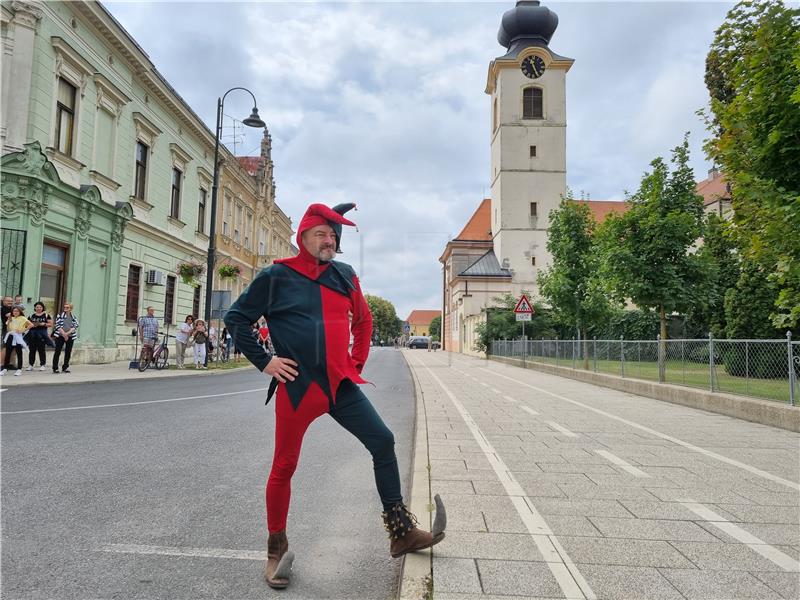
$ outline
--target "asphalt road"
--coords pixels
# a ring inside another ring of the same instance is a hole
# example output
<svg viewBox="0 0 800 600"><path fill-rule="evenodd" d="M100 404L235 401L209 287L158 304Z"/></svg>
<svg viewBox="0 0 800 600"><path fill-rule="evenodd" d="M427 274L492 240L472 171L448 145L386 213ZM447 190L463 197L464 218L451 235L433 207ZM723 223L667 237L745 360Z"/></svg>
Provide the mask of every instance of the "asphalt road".
<svg viewBox="0 0 800 600"><path fill-rule="evenodd" d="M280 593L267 588L262 577L267 532L264 511L264 487L273 452L274 404L263 406L268 380L253 370L209 377L100 384L69 384L60 388L31 386L10 390L2 394L2 598L91 598L248 599L277 597L287 599L338 598L379 600L396 597L401 561L390 558L368 451L329 417L318 419L309 429L294 483L288 530L290 548L296 552L292 587ZM364 389L395 435L404 493L408 497L412 454L414 412L413 383L399 351L375 348L366 369L366 378L376 384Z"/></svg>

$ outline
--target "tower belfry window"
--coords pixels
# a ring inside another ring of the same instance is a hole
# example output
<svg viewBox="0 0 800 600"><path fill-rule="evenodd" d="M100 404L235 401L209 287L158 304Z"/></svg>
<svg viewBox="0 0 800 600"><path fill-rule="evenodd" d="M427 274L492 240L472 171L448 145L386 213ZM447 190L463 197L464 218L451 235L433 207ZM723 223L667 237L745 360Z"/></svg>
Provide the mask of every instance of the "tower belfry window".
<svg viewBox="0 0 800 600"><path fill-rule="evenodd" d="M543 119L543 92L542 88L536 87L528 87L523 90L523 119Z"/></svg>

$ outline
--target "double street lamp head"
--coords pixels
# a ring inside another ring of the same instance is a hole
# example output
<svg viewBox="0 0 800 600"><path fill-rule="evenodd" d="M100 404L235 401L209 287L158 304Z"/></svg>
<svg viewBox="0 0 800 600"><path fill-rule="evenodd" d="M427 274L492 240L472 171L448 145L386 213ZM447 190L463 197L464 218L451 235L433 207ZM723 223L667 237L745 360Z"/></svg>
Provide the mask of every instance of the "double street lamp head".
<svg viewBox="0 0 800 600"><path fill-rule="evenodd" d="M265 128L266 124L259 116L257 107L254 106L251 115L242 121L246 126L258 128Z"/></svg>

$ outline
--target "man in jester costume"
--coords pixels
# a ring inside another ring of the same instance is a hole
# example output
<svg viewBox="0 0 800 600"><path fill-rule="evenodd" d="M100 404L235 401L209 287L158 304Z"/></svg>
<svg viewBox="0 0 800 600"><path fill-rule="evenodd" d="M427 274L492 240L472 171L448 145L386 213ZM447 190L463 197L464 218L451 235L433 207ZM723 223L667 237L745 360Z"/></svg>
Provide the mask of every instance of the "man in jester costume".
<svg viewBox="0 0 800 600"><path fill-rule="evenodd" d="M444 538L446 515L439 495L435 497L437 512L432 532L421 530L403 502L393 435L357 384L367 383L361 376L370 348L372 317L352 266L332 259L340 249L342 225L355 226L344 216L355 204L341 204L332 209L322 204L311 204L299 224L297 236L299 256L278 260L262 271L231 307L224 320L236 344L257 369L272 377L266 402L276 392L276 413L274 457L266 488L267 523L269 534L265 578L272 588L285 588L289 583L293 553L289 552L286 530L291 478L297 465L305 432L314 420L326 413L359 439L372 455L376 485L383 507L383 519L390 538L390 555L396 557L432 546ZM273 356L251 336L251 325L262 317L267 319L275 351ZM348 351L351 330L354 338L352 352Z"/></svg>

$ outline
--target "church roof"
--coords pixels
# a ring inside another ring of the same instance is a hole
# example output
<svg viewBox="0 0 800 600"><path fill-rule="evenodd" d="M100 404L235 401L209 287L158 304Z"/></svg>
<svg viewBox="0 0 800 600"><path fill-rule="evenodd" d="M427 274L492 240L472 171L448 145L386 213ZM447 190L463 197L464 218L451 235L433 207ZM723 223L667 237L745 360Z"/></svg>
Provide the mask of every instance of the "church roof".
<svg viewBox="0 0 800 600"><path fill-rule="evenodd" d="M511 270L502 268L495 254L493 248L479 258L466 269L457 275L459 276L474 277L491 277L512 278Z"/></svg>
<svg viewBox="0 0 800 600"><path fill-rule="evenodd" d="M725 175L713 169L709 173L709 177L706 179L697 183L696 188L696 192L703 197L705 207L720 200L730 200L730 193L728 189L728 183Z"/></svg>
<svg viewBox="0 0 800 600"><path fill-rule="evenodd" d="M453 239L461 241L492 241L491 224L491 199L484 199L469 220L460 233Z"/></svg>
<svg viewBox="0 0 800 600"><path fill-rule="evenodd" d="M590 209L597 223L601 223L612 213L621 214L627 211L630 207L630 203L621 201L582 200L574 200L574 202L587 205Z"/></svg>

